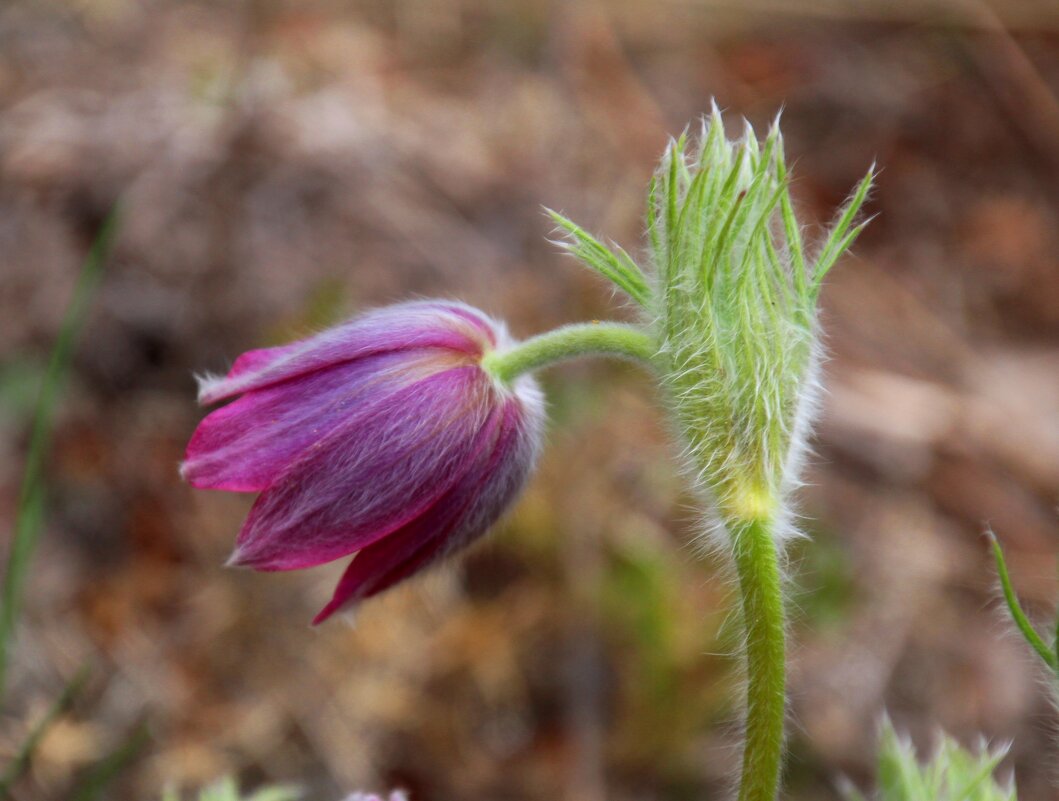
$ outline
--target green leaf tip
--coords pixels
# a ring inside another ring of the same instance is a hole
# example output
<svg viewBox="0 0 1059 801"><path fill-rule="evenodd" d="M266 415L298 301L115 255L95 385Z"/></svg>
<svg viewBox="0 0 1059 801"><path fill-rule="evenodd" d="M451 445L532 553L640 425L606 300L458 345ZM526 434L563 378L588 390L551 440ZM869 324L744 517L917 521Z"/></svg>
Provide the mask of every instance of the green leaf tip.
<svg viewBox="0 0 1059 801"><path fill-rule="evenodd" d="M637 264L623 249L615 245L610 249L578 225L560 213L545 207L545 213L556 223L558 232L562 234L563 238L552 241L561 248L575 257L589 267L607 278L639 304L646 307L649 303L651 292L646 278Z"/></svg>
<svg viewBox="0 0 1059 801"><path fill-rule="evenodd" d="M987 529L985 533L991 547L1005 603L1013 621L1020 634L1053 673L1059 674L1059 640L1050 648L1036 630L1023 610L1013 586L1002 549L996 536L991 530Z"/></svg>
<svg viewBox="0 0 1059 801"><path fill-rule="evenodd" d="M814 286L818 287L840 256L850 248L860 234L874 217L870 217L855 225L854 224L868 196L877 174L876 165L873 163L839 213L828 235L824 245L818 257L814 273Z"/></svg>

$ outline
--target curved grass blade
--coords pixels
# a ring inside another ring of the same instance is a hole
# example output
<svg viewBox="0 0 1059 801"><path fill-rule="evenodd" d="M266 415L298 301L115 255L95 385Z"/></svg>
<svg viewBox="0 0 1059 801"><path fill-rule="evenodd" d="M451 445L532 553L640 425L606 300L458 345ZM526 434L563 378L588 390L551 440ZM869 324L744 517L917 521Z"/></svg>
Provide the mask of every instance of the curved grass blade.
<svg viewBox="0 0 1059 801"><path fill-rule="evenodd" d="M83 688L89 676L89 666L85 665L70 679L42 717L29 733L16 754L0 774L0 799L8 798L13 784L19 779L28 767L37 747L51 726L70 709Z"/></svg>
<svg viewBox="0 0 1059 801"><path fill-rule="evenodd" d="M43 517L44 495L43 468L51 436L54 412L72 357L76 338L85 320L92 297L111 249L118 226L119 211L116 205L104 222L83 265L49 362L37 401L9 555L4 574L4 582L0 598L0 702L3 697L13 635L19 612L25 579L40 533Z"/></svg>
<svg viewBox="0 0 1059 801"><path fill-rule="evenodd" d="M129 763L136 759L150 740L150 733L146 723L139 723L132 732L117 748L94 765L77 789L71 796L71 801L93 801L105 797L103 793L109 783L120 774Z"/></svg>

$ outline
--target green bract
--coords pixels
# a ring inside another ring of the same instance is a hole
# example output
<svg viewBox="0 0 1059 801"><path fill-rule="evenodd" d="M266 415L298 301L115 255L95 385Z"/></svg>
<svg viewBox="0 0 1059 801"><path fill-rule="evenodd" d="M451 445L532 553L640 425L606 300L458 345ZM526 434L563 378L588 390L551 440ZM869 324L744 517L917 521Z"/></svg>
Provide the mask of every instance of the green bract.
<svg viewBox="0 0 1059 801"><path fill-rule="evenodd" d="M851 225L871 183L871 172L864 178L815 260L807 259L790 197L781 136L776 125L761 144L748 125L740 141L727 141L719 113L715 109L696 147L690 149L686 135L670 144L650 192L648 232L659 285L657 328L668 367L666 375L676 413L688 441L690 462L715 496L724 518L736 521L772 518L785 484L793 482L805 434L802 430L815 398L816 303L823 277L864 225Z"/></svg>
<svg viewBox="0 0 1059 801"><path fill-rule="evenodd" d="M793 209L781 134L775 124L762 142L747 124L740 139L729 141L716 106L694 142L686 134L671 142L649 189L647 223L651 271L646 275L622 249L609 249L563 216L550 212L567 236L567 250L610 279L643 307L657 340L659 365L700 486L710 490L727 522L772 519L787 487L794 483L815 390L817 300L824 277L866 224L855 220L871 186L873 171L868 171L839 215L821 246L808 253Z"/></svg>

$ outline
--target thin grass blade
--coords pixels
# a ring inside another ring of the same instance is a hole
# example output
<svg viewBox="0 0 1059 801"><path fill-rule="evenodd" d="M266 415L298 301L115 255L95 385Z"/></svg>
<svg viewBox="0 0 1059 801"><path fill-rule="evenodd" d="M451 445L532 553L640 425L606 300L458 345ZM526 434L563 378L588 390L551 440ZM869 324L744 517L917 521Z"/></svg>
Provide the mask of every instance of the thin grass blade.
<svg viewBox="0 0 1059 801"><path fill-rule="evenodd" d="M88 665L81 667L66 684L58 697L54 700L40 720L31 730L16 754L0 774L0 799L8 798L13 784L20 778L28 767L39 744L52 725L71 708L86 683L89 676Z"/></svg>
<svg viewBox="0 0 1059 801"><path fill-rule="evenodd" d="M21 605L22 592L29 567L41 530L44 502L43 468L51 437L54 412L72 357L76 338L83 325L95 290L110 252L118 226L119 212L116 206L104 222L83 265L61 328L38 396L13 534L0 597L0 701L4 693L13 635Z"/></svg>
<svg viewBox="0 0 1059 801"><path fill-rule="evenodd" d="M94 765L71 796L71 801L95 801L105 797L104 792L109 784L134 760L138 757L150 740L150 733L146 723L140 723L117 748Z"/></svg>

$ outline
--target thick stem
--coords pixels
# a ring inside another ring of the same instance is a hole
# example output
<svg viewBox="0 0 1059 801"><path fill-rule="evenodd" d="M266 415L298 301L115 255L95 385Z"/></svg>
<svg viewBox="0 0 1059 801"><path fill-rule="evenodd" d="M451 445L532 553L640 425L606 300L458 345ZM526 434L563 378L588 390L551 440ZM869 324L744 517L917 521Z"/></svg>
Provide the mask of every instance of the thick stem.
<svg viewBox="0 0 1059 801"><path fill-rule="evenodd" d="M639 327L616 323L586 323L565 326L519 343L508 349L488 353L481 362L484 369L502 383L508 384L520 375L568 359L594 355L606 355L651 362L657 351L654 340Z"/></svg>
<svg viewBox="0 0 1059 801"><path fill-rule="evenodd" d="M739 801L775 801L781 772L785 707L785 630L784 607L778 549L768 520L757 518L731 526L746 636L747 703L745 740Z"/></svg>

